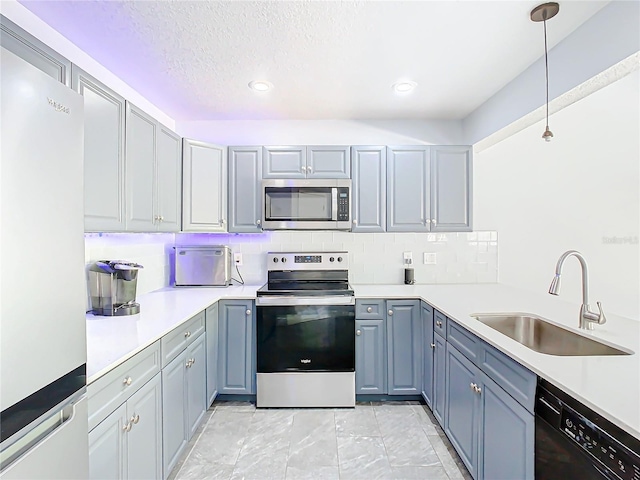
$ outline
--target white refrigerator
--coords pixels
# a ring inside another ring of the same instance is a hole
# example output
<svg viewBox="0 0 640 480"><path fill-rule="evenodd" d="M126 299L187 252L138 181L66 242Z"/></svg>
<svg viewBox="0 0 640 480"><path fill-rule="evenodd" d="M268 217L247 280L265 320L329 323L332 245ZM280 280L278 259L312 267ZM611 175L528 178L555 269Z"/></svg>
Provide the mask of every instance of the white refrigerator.
<svg viewBox="0 0 640 480"><path fill-rule="evenodd" d="M83 98L2 47L0 54L1 107L0 206L0 479L84 479L88 477L88 448L86 378L85 296L83 202Z"/></svg>

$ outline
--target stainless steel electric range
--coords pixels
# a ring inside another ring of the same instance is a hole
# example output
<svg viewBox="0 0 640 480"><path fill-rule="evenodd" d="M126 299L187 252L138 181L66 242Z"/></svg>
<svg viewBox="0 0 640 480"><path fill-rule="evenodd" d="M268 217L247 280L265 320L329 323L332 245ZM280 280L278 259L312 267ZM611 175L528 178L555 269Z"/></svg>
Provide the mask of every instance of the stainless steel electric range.
<svg viewBox="0 0 640 480"><path fill-rule="evenodd" d="M257 407L355 407L355 295L348 283L348 252L306 252L301 253L268 253L268 282L257 293L256 307L257 353Z"/></svg>

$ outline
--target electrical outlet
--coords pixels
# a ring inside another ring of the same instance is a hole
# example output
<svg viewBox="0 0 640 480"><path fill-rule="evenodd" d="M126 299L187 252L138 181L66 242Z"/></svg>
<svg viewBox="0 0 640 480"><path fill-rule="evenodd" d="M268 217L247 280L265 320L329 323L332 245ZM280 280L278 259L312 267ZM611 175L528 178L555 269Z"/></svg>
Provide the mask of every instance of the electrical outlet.
<svg viewBox="0 0 640 480"><path fill-rule="evenodd" d="M234 253L234 263L239 266L242 266L243 264L242 253Z"/></svg>
<svg viewBox="0 0 640 480"><path fill-rule="evenodd" d="M429 264L434 265L438 262L437 261L436 253L432 253L424 252L423 261L424 264Z"/></svg>
<svg viewBox="0 0 640 480"><path fill-rule="evenodd" d="M403 255L403 263L406 265L412 265L413 263L412 252L404 252Z"/></svg>

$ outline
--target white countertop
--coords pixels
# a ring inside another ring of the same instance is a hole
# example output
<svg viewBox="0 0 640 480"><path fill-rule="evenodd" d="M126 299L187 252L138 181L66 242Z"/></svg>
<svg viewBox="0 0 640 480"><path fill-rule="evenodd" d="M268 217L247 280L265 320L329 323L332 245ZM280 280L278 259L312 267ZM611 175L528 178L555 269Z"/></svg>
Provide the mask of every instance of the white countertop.
<svg viewBox="0 0 640 480"><path fill-rule="evenodd" d="M476 285L353 285L357 298L421 298L475 334L633 435L640 439L640 329L640 322L611 314L604 305L608 323L596 326L594 331L589 332L577 329L579 306L542 292L537 294L498 284ZM123 317L100 317L87 314L87 376L90 383L154 342L182 323L220 299L254 299L259 285L222 288L168 288L142 295L137 299L141 306L141 314ZM578 357L556 356L537 353L469 316L473 313L493 313L514 312L532 313L583 334L633 351L634 355Z"/></svg>

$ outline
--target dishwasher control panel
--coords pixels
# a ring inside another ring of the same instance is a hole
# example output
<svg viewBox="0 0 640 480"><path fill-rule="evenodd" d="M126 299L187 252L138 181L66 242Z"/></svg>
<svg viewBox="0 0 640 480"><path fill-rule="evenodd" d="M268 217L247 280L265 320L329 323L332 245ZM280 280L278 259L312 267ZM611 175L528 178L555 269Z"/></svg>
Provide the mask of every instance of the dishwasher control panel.
<svg viewBox="0 0 640 480"><path fill-rule="evenodd" d="M600 462L611 473L621 480L640 480L640 457L638 453L630 450L592 422L563 404L560 428L567 436Z"/></svg>

